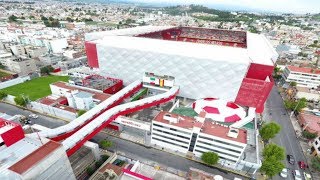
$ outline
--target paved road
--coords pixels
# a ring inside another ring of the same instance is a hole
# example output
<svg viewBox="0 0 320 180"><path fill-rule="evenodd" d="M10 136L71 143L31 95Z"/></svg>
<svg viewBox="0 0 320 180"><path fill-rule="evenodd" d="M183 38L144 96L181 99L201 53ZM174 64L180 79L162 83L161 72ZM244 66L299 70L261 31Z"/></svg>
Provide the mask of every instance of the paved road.
<svg viewBox="0 0 320 180"><path fill-rule="evenodd" d="M66 124L66 122L61 120L57 120L57 119L46 116L39 114L36 113L39 117L36 119L31 119L33 125L34 123L39 124L49 128L53 128L58 127L62 125ZM25 116L28 117L28 115L33 114L35 113L30 111L22 109L21 109L15 106L8 104L4 103L0 103L0 111L12 116L15 115L20 114Z"/></svg>
<svg viewBox="0 0 320 180"><path fill-rule="evenodd" d="M103 139L108 139L115 143L115 147L111 150L116 150L124 153L127 157L140 160L147 161L153 161L166 166L174 168L178 170L184 171L188 171L190 167L198 168L207 172L215 174L219 174L227 178L232 179L235 177L241 177L235 175L231 173L225 172L215 168L209 167L199 163L186 159L182 157L151 148L146 147L138 144L118 138L110 136L104 133L100 133L93 138L98 142ZM58 119L56 119L38 114L39 118L31 120L34 122L31 122L50 128L54 128L66 124L66 122ZM0 111L12 115L21 114L27 116L33 112L26 110L21 109L14 106L3 103L0 103Z"/></svg>
<svg viewBox="0 0 320 180"><path fill-rule="evenodd" d="M285 161L286 167L290 169L291 170L299 169L297 162L299 161L306 161L305 157L302 151L302 149L296 136L295 131L291 122L289 115L286 110L284 106L283 101L279 93L278 92L277 87L273 87L273 88L267 101L264 113L264 119L267 121L273 120L278 123L282 126L282 130L281 131L272 141L284 147L286 151L287 154L289 154L293 155L296 161L294 165L289 164L286 159ZM293 175L292 174L290 170L289 173L289 177L286 179L294 179ZM282 177L278 176L277 176L272 179L283 179ZM303 171L300 171L302 175Z"/></svg>
<svg viewBox="0 0 320 180"><path fill-rule="evenodd" d="M234 174L222 171L216 168L209 167L199 163L189 160L185 158L155 149L146 147L138 144L111 136L104 133L100 133L93 138L97 142L103 139L107 139L114 142L114 146L109 150L117 151L122 153L126 156L135 159L143 161L151 161L156 162L167 167L171 167L175 169L187 172L189 169L191 167L203 170L203 171L214 174L219 174L225 177L225 178L234 179L234 177L238 177L243 179L243 177L235 175Z"/></svg>

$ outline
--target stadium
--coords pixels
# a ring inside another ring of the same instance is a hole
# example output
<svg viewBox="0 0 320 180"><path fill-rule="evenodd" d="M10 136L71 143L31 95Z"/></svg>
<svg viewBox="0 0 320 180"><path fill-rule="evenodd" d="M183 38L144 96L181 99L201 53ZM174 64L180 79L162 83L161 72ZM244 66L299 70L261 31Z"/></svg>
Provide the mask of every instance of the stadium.
<svg viewBox="0 0 320 180"><path fill-rule="evenodd" d="M265 36L248 32L188 27L148 26L101 32L96 32L90 33L85 36L86 41L85 44L88 60L88 65L93 68L99 68L101 74L119 78L123 80L124 85L127 85L138 79L147 72L174 77L176 82L180 87L179 96L192 99L199 99L209 97L216 97L228 101L234 102L242 106L255 107L257 112L260 113L264 110L264 104L273 86L272 72L278 55L273 48Z"/></svg>

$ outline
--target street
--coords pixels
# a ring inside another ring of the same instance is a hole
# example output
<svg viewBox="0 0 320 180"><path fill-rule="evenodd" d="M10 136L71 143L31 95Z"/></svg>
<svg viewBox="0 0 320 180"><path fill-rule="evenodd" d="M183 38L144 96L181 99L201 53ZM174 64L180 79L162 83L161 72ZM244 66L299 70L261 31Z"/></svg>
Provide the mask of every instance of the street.
<svg viewBox="0 0 320 180"><path fill-rule="evenodd" d="M46 116L43 115L38 113L34 113L34 112L18 108L18 107L8 104L4 103L0 103L0 111L9 115L19 115L17 114L23 115L27 117L31 114L37 114L39 117L37 119L33 119L31 118L29 119L33 122L30 124L37 124L42 125L49 128L54 128L58 127L67 123L68 122L62 121L62 120Z"/></svg>
<svg viewBox="0 0 320 180"><path fill-rule="evenodd" d="M271 92L267 101L264 113L264 120L268 122L272 121L272 120L276 122L281 125L281 132L271 141L285 148L286 153L294 156L295 162L294 166L288 163L287 159L284 160L286 167L289 168L288 173L288 179L294 179L291 170L299 170L303 176L303 171L298 166L298 161L302 161L306 162L306 160L299 142L289 116L284 106L283 100L278 92L277 87L274 86ZM272 179L285 179L278 175Z"/></svg>
<svg viewBox="0 0 320 180"><path fill-rule="evenodd" d="M138 144L108 135L105 133L101 132L92 138L98 142L103 139L109 139L115 144L111 150L118 151L124 153L127 157L143 161L153 161L165 166L174 168L178 170L184 171L188 171L190 167L192 167L203 170L209 173L222 175L227 178L232 179L235 177L244 178L235 174L231 173L222 171L222 170L204 165L194 161L189 160L185 158L155 149L146 147ZM59 119L56 119L42 115L36 114L40 116L36 119L32 119L32 125L34 123L50 128L54 128L66 124L66 122ZM4 112L10 115L22 114L23 115L28 116L29 114L33 114L33 112L26 110L21 109L15 106L3 103L0 103L0 111Z"/></svg>

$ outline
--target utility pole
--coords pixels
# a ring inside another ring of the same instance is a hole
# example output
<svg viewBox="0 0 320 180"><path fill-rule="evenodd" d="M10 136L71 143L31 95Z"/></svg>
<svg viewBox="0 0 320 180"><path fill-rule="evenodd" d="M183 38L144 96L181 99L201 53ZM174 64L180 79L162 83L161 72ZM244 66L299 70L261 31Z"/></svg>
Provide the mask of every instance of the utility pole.
<svg viewBox="0 0 320 180"><path fill-rule="evenodd" d="M295 107L293 111L291 112L290 117L290 119L296 110L301 101L301 99L299 99L298 103Z"/></svg>

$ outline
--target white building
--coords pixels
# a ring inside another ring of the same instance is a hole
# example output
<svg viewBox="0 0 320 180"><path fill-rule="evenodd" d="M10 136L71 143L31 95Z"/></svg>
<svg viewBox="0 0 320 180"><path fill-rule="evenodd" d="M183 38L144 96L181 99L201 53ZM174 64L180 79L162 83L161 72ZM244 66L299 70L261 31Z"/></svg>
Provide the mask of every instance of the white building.
<svg viewBox="0 0 320 180"><path fill-rule="evenodd" d="M42 137L41 140L37 138L26 137L20 125L0 118L0 159L1 163L0 170L0 179L4 180L37 179L44 179L51 178L49 179L73 180L75 177L65 150L61 144Z"/></svg>
<svg viewBox="0 0 320 180"><path fill-rule="evenodd" d="M312 144L311 151L312 155L316 156L320 156L320 137L316 137L318 138L315 138Z"/></svg>
<svg viewBox="0 0 320 180"><path fill-rule="evenodd" d="M78 109L82 109L87 110L91 109L94 105L93 98L93 94L87 92L75 90L76 91L71 91L71 93L67 92L65 95L67 98L69 106Z"/></svg>
<svg viewBox="0 0 320 180"><path fill-rule="evenodd" d="M204 118L198 117L196 119L184 116L182 116L166 112L160 112L155 118L152 124L151 144L187 154L189 152L193 153L197 157L201 157L202 153L210 151L216 152L220 158L226 160L231 163L238 163L247 144L247 138L246 131L242 129L233 129L223 125L208 120L204 120Z"/></svg>
<svg viewBox="0 0 320 180"><path fill-rule="evenodd" d="M300 67L292 66L286 66L286 67L283 71L282 77L283 77L285 81L289 83L292 82L296 82L298 87L299 86L311 88L317 88L320 84L320 70L316 69Z"/></svg>

